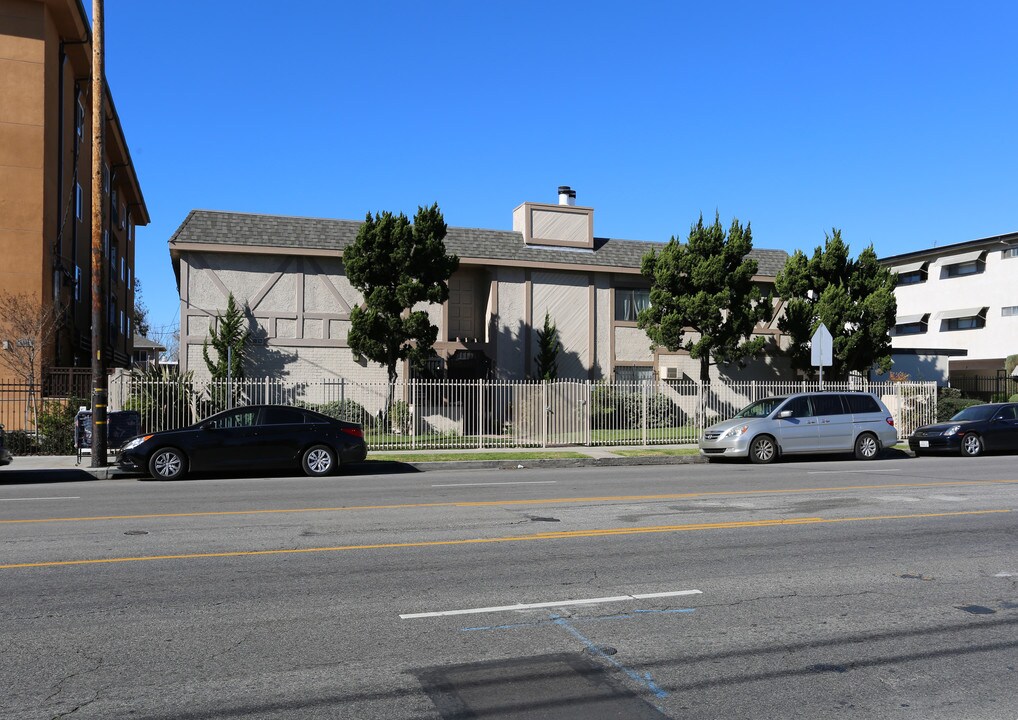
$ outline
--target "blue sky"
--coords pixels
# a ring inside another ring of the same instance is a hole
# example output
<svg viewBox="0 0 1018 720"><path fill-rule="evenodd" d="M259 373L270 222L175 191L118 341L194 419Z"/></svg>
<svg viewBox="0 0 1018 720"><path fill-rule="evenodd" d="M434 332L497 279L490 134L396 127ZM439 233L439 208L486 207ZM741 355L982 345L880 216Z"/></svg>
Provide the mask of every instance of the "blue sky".
<svg viewBox="0 0 1018 720"><path fill-rule="evenodd" d="M832 227L840 228L854 255L870 243L884 256L1018 230L1014 204L1018 195L1018 54L1013 49L1018 3L567 2L350 1L242 2L105 0L107 74L153 221L138 231L137 274L156 329L176 324L179 306L166 240L193 208L352 219L380 209L413 213L418 205L438 202L449 225L511 230L511 210L523 201L554 202L560 183L576 188L578 204L594 207L597 236L660 241L686 233L699 214L752 222L755 247L813 251Z"/></svg>

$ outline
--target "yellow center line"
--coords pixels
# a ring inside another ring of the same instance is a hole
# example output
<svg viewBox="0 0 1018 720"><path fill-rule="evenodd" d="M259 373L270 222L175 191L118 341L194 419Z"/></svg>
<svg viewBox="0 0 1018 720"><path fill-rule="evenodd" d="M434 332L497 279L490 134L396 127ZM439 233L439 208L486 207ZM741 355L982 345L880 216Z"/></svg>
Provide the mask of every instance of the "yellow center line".
<svg viewBox="0 0 1018 720"><path fill-rule="evenodd" d="M657 533L698 531L721 529L733 529L872 521L919 519L1010 513L1010 509L987 510L839 518L803 518L656 526L637 528L618 528L549 532L516 536L437 541L367 544L324 547L180 554L7 564L0 565L0 570L9 569L154 561L279 555L385 549L415 548L564 539Z"/></svg>
<svg viewBox="0 0 1018 720"><path fill-rule="evenodd" d="M0 524L15 524L104 521L173 518L277 514L289 514L432 508L462 508L604 502L621 502L671 500L710 497L758 495L798 494L863 490L884 490L1018 484L1018 478L1008 480L952 481L831 487L752 490L710 491L679 493L532 499L508 499L485 501L448 501L442 502L278 509L264 509L94 516L15 519L0 520Z"/></svg>

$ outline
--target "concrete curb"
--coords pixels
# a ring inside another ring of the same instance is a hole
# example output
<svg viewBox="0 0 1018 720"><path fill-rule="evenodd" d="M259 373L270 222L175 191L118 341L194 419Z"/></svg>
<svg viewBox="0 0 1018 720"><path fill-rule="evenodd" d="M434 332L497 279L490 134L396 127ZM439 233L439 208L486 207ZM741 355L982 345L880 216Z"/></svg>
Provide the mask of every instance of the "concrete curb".
<svg viewBox="0 0 1018 720"><path fill-rule="evenodd" d="M361 471L370 472L367 468L387 466L395 470L401 467L422 472L440 470L480 470L487 469L508 470L592 467L651 466L670 465L705 464L707 459L696 455L682 455L678 456L650 456L595 458L561 458L514 460L485 460L402 462L394 460L384 460L362 463L355 469L351 466L353 472Z"/></svg>

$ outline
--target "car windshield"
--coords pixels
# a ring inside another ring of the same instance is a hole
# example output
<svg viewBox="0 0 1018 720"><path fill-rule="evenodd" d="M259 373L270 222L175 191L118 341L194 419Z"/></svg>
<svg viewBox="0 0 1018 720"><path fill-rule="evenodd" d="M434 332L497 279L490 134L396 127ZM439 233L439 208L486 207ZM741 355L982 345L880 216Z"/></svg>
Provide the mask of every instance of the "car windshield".
<svg viewBox="0 0 1018 720"><path fill-rule="evenodd" d="M786 398L784 397L774 397L763 399L752 403L744 408L733 417L737 418L756 418L765 417L771 414Z"/></svg>
<svg viewBox="0 0 1018 720"><path fill-rule="evenodd" d="M976 405L962 410L952 417L950 421L984 421L990 419L996 407L988 405Z"/></svg>

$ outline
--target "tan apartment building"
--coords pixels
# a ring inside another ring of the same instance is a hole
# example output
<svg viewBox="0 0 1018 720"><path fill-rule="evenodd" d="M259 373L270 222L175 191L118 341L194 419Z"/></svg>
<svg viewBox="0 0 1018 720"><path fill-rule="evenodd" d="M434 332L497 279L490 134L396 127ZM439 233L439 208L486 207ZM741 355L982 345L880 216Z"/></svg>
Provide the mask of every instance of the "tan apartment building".
<svg viewBox="0 0 1018 720"><path fill-rule="evenodd" d="M517 381L534 377L539 331L547 314L557 326L562 347L558 360L559 377L583 380L634 380L699 378L699 363L686 353L652 349L647 333L637 327L636 314L649 302L649 282L639 273L642 256L662 243L601 238L594 235L594 209L575 205L575 192L563 186L557 204L522 202L512 213L512 230L449 227L445 240L447 251L460 257L460 266L450 279L450 300L427 308L432 322L439 330L435 371L442 376L465 379L478 376ZM384 382L385 369L352 353L347 342L351 309L363 300L345 275L342 250L354 241L361 225L358 221L261 215L193 210L168 242L181 297L180 370L207 376L201 348L216 317L224 312L230 293L247 312L252 333L246 368L248 376L310 381L339 377L364 382ZM774 321L757 327L757 333L773 337L765 356L743 369L727 369L741 379L773 380L795 378L779 348L780 336ZM756 281L764 291L770 290L788 255L782 250L753 249L752 255L758 262Z"/></svg>
<svg viewBox="0 0 1018 720"><path fill-rule="evenodd" d="M91 127L91 47L89 22L81 0L0 0L0 290L15 294L27 293L55 306L63 321L53 345L43 352L43 363L50 367L89 367L91 360ZM128 367L131 361L135 228L149 224L149 216L117 112L107 87L103 176L105 211L103 277L98 279L109 304L104 333L107 365Z"/></svg>

